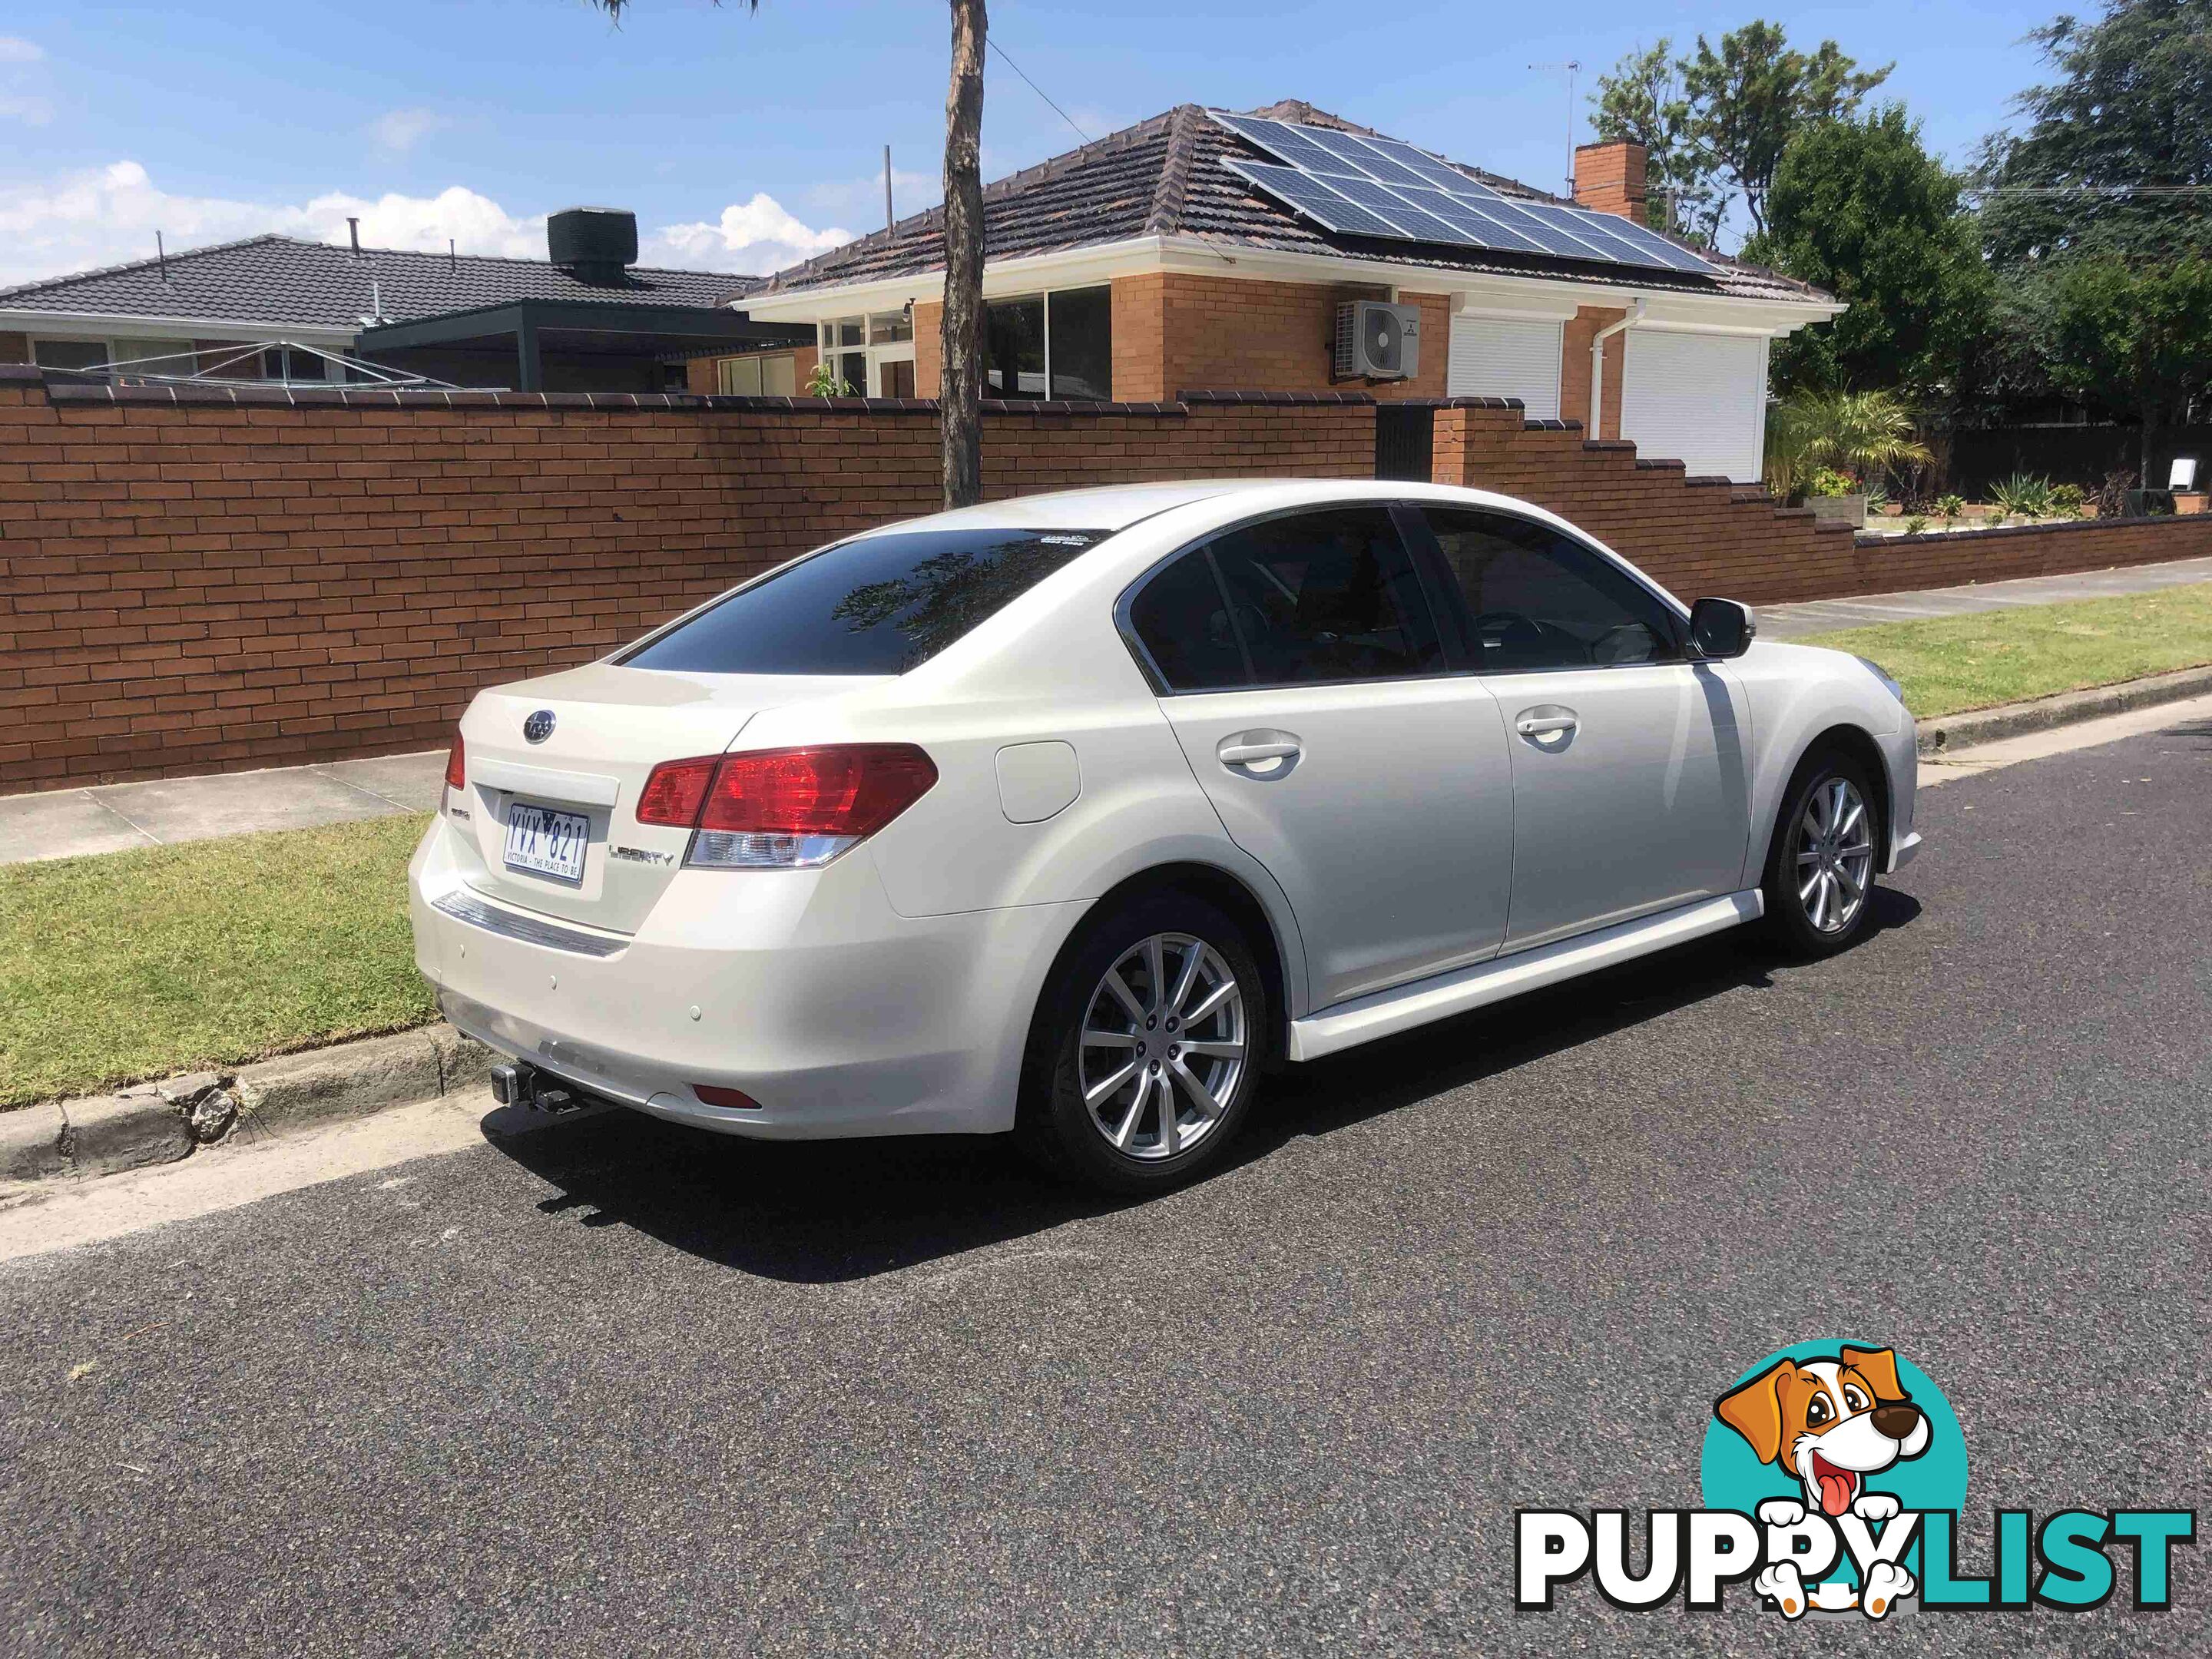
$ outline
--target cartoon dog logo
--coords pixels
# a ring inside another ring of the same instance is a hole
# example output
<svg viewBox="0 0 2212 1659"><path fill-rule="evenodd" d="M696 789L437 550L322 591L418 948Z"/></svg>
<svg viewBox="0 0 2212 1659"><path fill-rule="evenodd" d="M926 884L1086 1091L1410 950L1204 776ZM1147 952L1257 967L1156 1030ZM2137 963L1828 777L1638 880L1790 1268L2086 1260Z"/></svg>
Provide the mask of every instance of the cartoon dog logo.
<svg viewBox="0 0 2212 1659"><path fill-rule="evenodd" d="M1779 1498L1759 1504L1759 1519L1771 1526L1789 1527L1803 1521L1809 1508L1832 1519L1849 1515L1868 1522L1886 1522L1900 1511L1897 1497L1867 1490L1866 1478L1926 1451L1930 1436L1929 1420L1900 1385L1894 1352L1843 1346L1833 1359L1780 1360L1716 1401L1715 1416L1747 1441L1760 1462L1796 1475L1804 1502ZM1893 1563L1876 1563L1858 1593L1840 1583L1821 1585L1813 1600L1824 1611L1859 1605L1876 1617L1917 1588L1911 1574ZM1796 1567L1784 1562L1762 1571L1753 1585L1793 1618L1807 1609L1808 1600Z"/></svg>

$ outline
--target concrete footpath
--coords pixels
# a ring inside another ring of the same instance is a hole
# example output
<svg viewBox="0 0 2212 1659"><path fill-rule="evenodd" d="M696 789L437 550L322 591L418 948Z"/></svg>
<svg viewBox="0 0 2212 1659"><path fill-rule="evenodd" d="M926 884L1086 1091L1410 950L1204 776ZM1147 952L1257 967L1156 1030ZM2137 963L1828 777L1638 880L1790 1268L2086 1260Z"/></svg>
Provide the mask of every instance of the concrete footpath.
<svg viewBox="0 0 2212 1659"><path fill-rule="evenodd" d="M1971 613L2111 597L2212 581L2212 556L2172 562L1908 592L1755 607L1759 636L1784 641L1835 630Z"/></svg>

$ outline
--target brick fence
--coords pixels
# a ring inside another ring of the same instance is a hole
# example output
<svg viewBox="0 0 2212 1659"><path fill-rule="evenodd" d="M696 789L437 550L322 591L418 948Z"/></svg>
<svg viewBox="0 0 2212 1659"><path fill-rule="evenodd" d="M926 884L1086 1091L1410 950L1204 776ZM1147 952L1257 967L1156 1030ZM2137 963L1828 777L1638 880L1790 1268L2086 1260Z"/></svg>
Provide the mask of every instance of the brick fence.
<svg viewBox="0 0 2212 1659"><path fill-rule="evenodd" d="M128 389L54 384L0 365L0 793L437 747L476 686L590 659L748 574L841 533L933 509L938 501L936 429L931 404L676 397ZM1504 404L1463 400L1436 407L1437 477L1523 495L1585 524L1677 590L1771 600L2180 557L2212 551L2212 518L1863 543L1729 483L1698 481ZM993 404L985 422L987 494L997 496L1097 483L1206 476L1371 477L1375 408L1364 396L1191 394L1168 404Z"/></svg>

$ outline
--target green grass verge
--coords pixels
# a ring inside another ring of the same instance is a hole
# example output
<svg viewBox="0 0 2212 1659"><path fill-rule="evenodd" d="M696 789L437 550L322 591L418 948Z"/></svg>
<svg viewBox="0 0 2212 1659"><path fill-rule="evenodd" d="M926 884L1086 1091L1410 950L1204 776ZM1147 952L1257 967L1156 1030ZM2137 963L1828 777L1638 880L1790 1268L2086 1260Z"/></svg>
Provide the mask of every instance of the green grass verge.
<svg viewBox="0 0 2212 1659"><path fill-rule="evenodd" d="M430 992L414 968L404 869L426 820L413 815L326 827L262 834L0 868L0 1109L198 1068L231 1066L283 1051L422 1024L435 1017Z"/></svg>
<svg viewBox="0 0 2212 1659"><path fill-rule="evenodd" d="M2212 583L2137 594L1871 626L1808 637L1797 642L1850 651L1878 661L1900 682L1913 714L1923 720L2212 663Z"/></svg>

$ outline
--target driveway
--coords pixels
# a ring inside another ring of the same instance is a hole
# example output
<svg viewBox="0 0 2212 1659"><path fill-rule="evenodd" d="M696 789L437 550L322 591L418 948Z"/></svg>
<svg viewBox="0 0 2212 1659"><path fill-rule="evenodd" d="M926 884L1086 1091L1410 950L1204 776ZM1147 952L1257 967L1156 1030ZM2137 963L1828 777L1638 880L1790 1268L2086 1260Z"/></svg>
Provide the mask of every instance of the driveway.
<svg viewBox="0 0 2212 1659"><path fill-rule="evenodd" d="M1246 1158L1212 1182L1153 1203L1119 1207L1037 1184L987 1144L746 1146L617 1115L394 1167L0 1269L0 1642L9 1652L1191 1653L1711 1651L1832 1646L1734 1597L1723 1615L1616 1613L1577 1584L1549 1616L1510 1611L1515 1506L1695 1506L1698 1448L1716 1394L1770 1350L1812 1336L1890 1341L1941 1384L1963 1421L1972 1467L1961 1565L1985 1567L1991 1508L2188 1507L2205 1491L2212 969L2212 726L2200 725L1955 781L1921 799L1927 854L1885 892L1875 935L1838 961L1795 967L1722 939L1291 1074ZM1891 1620L1883 1651L2197 1652L2212 1644L2212 1541L2177 1552L2173 1612Z"/></svg>

